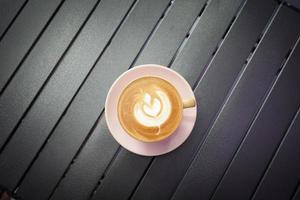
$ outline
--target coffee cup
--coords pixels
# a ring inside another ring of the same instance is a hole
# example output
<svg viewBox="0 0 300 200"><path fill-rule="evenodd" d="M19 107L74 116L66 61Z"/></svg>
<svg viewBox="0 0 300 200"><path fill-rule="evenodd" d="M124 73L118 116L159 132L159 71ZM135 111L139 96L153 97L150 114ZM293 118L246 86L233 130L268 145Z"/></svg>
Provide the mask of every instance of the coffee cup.
<svg viewBox="0 0 300 200"><path fill-rule="evenodd" d="M182 99L175 86L173 85L167 80L157 76L144 76L130 82L122 91L119 97L117 109L119 122L127 134L136 139L143 142L157 142L165 139L174 133L180 124L183 114L183 109L194 107L196 105L194 97L187 99Z"/></svg>

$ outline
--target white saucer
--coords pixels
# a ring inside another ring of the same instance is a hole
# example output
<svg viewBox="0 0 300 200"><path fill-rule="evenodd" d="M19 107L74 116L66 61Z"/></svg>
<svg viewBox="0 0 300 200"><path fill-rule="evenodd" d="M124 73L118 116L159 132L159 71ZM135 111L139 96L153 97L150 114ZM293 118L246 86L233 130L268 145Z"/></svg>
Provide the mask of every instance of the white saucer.
<svg viewBox="0 0 300 200"><path fill-rule="evenodd" d="M162 141L154 142L144 142L137 140L126 133L119 122L117 111L118 100L122 91L128 84L134 80L144 76L154 76L162 78L168 81L175 86L183 99L195 98L192 89L186 80L178 73L166 67L153 64L148 64L135 67L125 72L113 83L108 93L105 104L105 115L108 127L112 135L121 146L134 153L146 156L155 156L167 153L177 148L187 139L191 132L196 121L197 107L189 108L183 110L183 115L181 123L175 132L170 136Z"/></svg>

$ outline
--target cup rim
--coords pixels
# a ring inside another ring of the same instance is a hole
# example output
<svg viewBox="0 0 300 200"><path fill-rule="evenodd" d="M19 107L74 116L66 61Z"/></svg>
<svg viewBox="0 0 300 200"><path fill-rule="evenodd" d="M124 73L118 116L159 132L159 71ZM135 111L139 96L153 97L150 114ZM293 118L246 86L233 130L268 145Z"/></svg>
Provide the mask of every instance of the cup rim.
<svg viewBox="0 0 300 200"><path fill-rule="evenodd" d="M105 103L105 108L106 108L107 108L109 103L108 101L108 97L117 83L119 82L119 80L128 74L132 72L131 71L141 68L149 68L147 67L156 68L160 68L168 71L172 73L178 77L184 84L189 85L189 84L182 76L182 75L166 66L161 65L157 64L141 64L143 65L138 65L122 73L113 83L110 87L108 92L107 95ZM169 134L162 138L156 139L158 140L149 141L145 141L135 137L129 133L122 127L122 128L126 134L132 137L132 138L141 142L151 143L160 142L166 139L172 135L176 131L180 124L182 120L183 114L183 107L182 109L180 123L177 124L176 129L173 131ZM177 92L178 92L182 103L183 99L180 94L176 87L168 80L165 78L157 76L158 77L168 82L172 85L173 85ZM109 129L111 129L110 127L111 125L108 119L107 121L106 120ZM105 110L105 116L107 120L108 118L108 112L106 112L106 109ZM132 80L126 85L128 85L133 81L138 79L139 78L133 80ZM145 75L138 78L146 77L148 76L148 75ZM122 126L120 121L117 122ZM155 75L149 75L150 76L155 77ZM195 99L195 97L193 94L193 98Z"/></svg>

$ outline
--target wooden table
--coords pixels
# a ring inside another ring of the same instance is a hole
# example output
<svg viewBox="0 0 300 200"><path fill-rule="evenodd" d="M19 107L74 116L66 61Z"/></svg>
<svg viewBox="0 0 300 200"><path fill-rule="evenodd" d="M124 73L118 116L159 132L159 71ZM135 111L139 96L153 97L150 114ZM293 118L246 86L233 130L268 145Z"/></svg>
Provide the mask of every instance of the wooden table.
<svg viewBox="0 0 300 200"><path fill-rule="evenodd" d="M300 199L300 57L300 1L280 2L273 0L107 0L0 0L0 179L1 191L26 200L63 199L69 200L124 199L204 199ZM171 153L155 157L145 157L136 155L119 146L108 130L104 115L104 103L109 87L120 74L133 66L147 63L155 63L170 67L184 76L194 90L198 105L197 121L191 135L183 145Z"/></svg>

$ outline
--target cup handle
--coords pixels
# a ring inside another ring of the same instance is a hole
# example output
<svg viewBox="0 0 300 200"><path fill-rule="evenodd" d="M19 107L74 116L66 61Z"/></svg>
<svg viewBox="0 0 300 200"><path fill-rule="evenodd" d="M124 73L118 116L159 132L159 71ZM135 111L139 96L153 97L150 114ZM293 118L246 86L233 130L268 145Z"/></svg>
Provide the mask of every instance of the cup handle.
<svg viewBox="0 0 300 200"><path fill-rule="evenodd" d="M195 107L195 103L196 105L195 100L194 98L190 98L192 99L183 100L183 109L188 108Z"/></svg>

